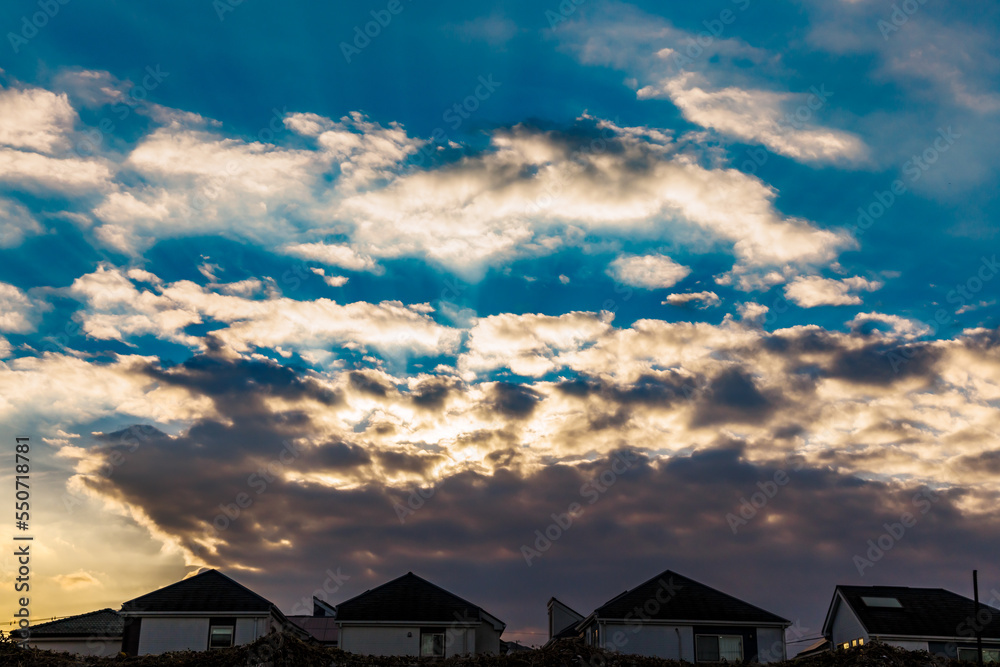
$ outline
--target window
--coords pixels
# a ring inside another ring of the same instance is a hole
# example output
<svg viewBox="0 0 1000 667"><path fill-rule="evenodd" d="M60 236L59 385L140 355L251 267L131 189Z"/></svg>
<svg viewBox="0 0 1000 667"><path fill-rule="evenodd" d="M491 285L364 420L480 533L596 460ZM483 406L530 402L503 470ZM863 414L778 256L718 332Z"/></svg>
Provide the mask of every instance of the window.
<svg viewBox="0 0 1000 667"><path fill-rule="evenodd" d="M743 660L742 636L731 636L697 635L696 640L696 662L717 662L722 661L739 662Z"/></svg>
<svg viewBox="0 0 1000 667"><path fill-rule="evenodd" d="M889 597L872 597L862 596L862 600L866 606L870 607L887 608L901 608L902 606L898 599Z"/></svg>
<svg viewBox="0 0 1000 667"><path fill-rule="evenodd" d="M444 657L445 653L445 638L444 631L422 631L420 636L421 640L420 647L421 657Z"/></svg>
<svg viewBox="0 0 1000 667"><path fill-rule="evenodd" d="M233 646L234 628L232 625L214 625L210 628L209 649L225 648L229 648Z"/></svg>
<svg viewBox="0 0 1000 667"><path fill-rule="evenodd" d="M984 663L995 663L1000 662L1000 649L994 648L983 648L983 659ZM964 661L977 662L977 649L973 648L958 648L958 659Z"/></svg>

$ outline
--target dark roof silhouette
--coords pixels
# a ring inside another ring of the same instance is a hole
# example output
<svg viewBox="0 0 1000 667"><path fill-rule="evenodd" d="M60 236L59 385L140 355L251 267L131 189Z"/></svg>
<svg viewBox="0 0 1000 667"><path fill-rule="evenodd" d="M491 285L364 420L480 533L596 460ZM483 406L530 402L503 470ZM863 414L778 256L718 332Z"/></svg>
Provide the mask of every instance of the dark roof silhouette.
<svg viewBox="0 0 1000 667"><path fill-rule="evenodd" d="M723 621L730 622L791 624L788 620L722 592L671 571L667 570L662 573L612 599L597 609L593 614L600 619L612 619L635 618L639 612L646 614L648 618L658 620L709 622ZM652 604L646 607L648 600L657 600L659 608L654 613Z"/></svg>
<svg viewBox="0 0 1000 667"><path fill-rule="evenodd" d="M974 600L941 588L917 588L890 586L840 586L836 587L834 600L832 604L836 604L836 590L840 593L863 624L870 635L907 635L931 637L960 637L962 629L976 624L974 620L976 608ZM1000 610L981 603L979 609L987 609L990 621L981 632L984 638L1000 638ZM899 601L900 607L873 607L866 604L861 597L894 598ZM832 622L832 614L828 614L827 623Z"/></svg>
<svg viewBox="0 0 1000 667"><path fill-rule="evenodd" d="M68 638L91 637L121 637L124 625L124 620L117 611L108 608L100 610L56 620L36 625L30 626L30 636L34 638L50 638L63 637ZM17 638L23 636L24 632L20 629L10 632L11 636Z"/></svg>
<svg viewBox="0 0 1000 667"><path fill-rule="evenodd" d="M135 613L149 612L267 612L275 608L271 602L230 578L217 570L212 569L126 602L122 606L122 611Z"/></svg>
<svg viewBox="0 0 1000 667"><path fill-rule="evenodd" d="M506 625L479 607L412 573L404 575L341 603L336 608L337 622L368 621L451 622L460 621L475 622L485 620L481 615L486 614L502 625Z"/></svg>

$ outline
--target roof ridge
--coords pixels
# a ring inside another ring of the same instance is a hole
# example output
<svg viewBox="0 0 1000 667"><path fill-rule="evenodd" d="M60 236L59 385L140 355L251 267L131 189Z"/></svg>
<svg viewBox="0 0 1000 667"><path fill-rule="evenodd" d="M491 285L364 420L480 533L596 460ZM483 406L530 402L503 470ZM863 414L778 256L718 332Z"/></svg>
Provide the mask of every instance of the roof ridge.
<svg viewBox="0 0 1000 667"><path fill-rule="evenodd" d="M128 605L144 598L154 595L160 594L176 587L188 584L196 579L210 575L217 575L232 584L240 588L265 603L276 609L274 603L232 578L217 569L212 568L175 582L131 599L122 604L122 611Z"/></svg>

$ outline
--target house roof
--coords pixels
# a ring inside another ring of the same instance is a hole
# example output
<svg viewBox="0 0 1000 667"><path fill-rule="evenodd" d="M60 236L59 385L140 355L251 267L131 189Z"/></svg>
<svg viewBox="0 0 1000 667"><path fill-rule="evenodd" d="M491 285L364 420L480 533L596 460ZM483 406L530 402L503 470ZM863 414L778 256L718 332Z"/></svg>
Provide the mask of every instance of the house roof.
<svg viewBox="0 0 1000 667"><path fill-rule="evenodd" d="M144 612L268 612L275 608L271 602L215 569L207 571L126 602L122 606L122 611L138 614Z"/></svg>
<svg viewBox="0 0 1000 667"><path fill-rule="evenodd" d="M502 630L505 624L475 605L412 573L408 573L339 604L335 609L338 622L372 621L377 622L426 622L489 621Z"/></svg>
<svg viewBox="0 0 1000 667"><path fill-rule="evenodd" d="M36 625L30 626L30 637L38 639L45 638L113 637L122 637L124 622L122 616L116 611L108 608L100 610L56 620ZM12 637L19 638L25 633L21 630L15 630L10 633Z"/></svg>
<svg viewBox="0 0 1000 667"><path fill-rule="evenodd" d="M667 569L662 573L612 599L597 609L592 615L599 619L613 619L636 618L641 612L647 618L654 620L688 621L709 623L718 622L791 624L788 620ZM649 600L656 600L659 608L652 612L653 604L647 605Z"/></svg>
<svg viewBox="0 0 1000 667"><path fill-rule="evenodd" d="M836 587L830 611L824 624L824 635L832 623L833 614L841 596L855 613L870 635L889 635L935 637L961 637L963 628L969 628L976 611L974 600L941 588L916 588L892 586L841 586ZM991 621L982 629L982 636L988 638L1000 638L1000 610L980 603L980 609L989 610ZM862 598L893 598L899 601L899 607L869 606Z"/></svg>

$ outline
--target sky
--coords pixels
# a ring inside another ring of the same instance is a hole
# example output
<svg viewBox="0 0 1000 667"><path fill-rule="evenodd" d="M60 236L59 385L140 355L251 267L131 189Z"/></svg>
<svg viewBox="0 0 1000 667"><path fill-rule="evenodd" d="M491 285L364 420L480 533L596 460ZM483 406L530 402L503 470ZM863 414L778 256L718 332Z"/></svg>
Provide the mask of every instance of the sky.
<svg viewBox="0 0 1000 667"><path fill-rule="evenodd" d="M508 624L503 637L537 645L546 639L545 602L552 596L585 613L668 568L795 621L789 640L816 637L836 584L944 587L971 596L971 570L978 569L984 599L1000 587L1000 343L996 174L1000 168L1000 4L934 0L712 0L697 3L543 2L185 0L157 3L17 0L0 5L0 472L6 506L14 502L15 437L30 438L31 618L49 618L111 607L211 566L221 569L293 614L318 590L332 605L411 570L485 608ZM0 602L8 619L15 611L13 550L4 549Z"/></svg>

